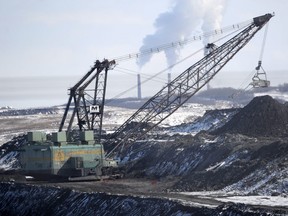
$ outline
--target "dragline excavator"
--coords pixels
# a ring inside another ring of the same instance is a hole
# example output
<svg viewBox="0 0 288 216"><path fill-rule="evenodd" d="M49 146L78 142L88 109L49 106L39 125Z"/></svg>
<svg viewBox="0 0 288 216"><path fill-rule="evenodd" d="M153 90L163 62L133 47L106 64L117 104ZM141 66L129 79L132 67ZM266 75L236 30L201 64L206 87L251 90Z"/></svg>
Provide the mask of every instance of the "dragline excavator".
<svg viewBox="0 0 288 216"><path fill-rule="evenodd" d="M108 71L112 69L118 61L126 60L132 57L139 57L145 53L130 54L114 60L110 61L106 59L101 62L97 60L94 65L85 75L85 76L70 89L70 95L58 132L53 133L49 139L42 134L34 132L28 133L28 139L29 145L25 147L21 153L22 170L29 174L42 173L70 177L70 179L85 178L88 176L92 176L97 179L107 175L113 175L112 168L117 168L117 161L110 159L119 154L128 142L141 138L173 113L210 81L253 37L273 16L272 14L266 14L252 19L246 26L240 29L238 33L226 42L219 46L213 43L207 44L208 54L193 65L188 68L151 98L141 107L112 134L102 144L102 123L104 110L107 78ZM78 130L73 129L75 119L76 119ZM145 125L145 130L141 130L143 125ZM87 87L93 85L92 90ZM103 144L107 153L105 155ZM173 47L177 43L172 43ZM137 124L130 125L136 122Z"/></svg>

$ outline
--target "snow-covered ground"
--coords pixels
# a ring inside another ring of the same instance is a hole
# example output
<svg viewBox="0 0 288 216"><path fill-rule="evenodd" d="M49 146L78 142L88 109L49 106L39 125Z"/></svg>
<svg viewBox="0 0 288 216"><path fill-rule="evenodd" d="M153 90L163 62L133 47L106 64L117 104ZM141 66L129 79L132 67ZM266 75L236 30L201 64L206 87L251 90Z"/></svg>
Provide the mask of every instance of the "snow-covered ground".
<svg viewBox="0 0 288 216"><path fill-rule="evenodd" d="M57 131L64 112L63 109L65 107L58 107L57 113L48 114L42 113L30 115L24 114L19 113L19 115L14 116L0 116L0 145L10 140L14 136L36 130L39 131L47 131L45 132ZM161 126L166 127L174 126L179 125L183 123L187 123L192 122L197 118L203 115L206 110L221 109L230 108L232 105L228 102L224 101L220 101L213 105L206 105L194 103L188 103L181 107L174 113L164 121L162 122ZM130 109L117 107L107 106L105 108L105 113L103 119L103 129L111 133L121 125L131 116L138 110L134 109ZM12 109L2 109L2 112L9 110L14 110Z"/></svg>
<svg viewBox="0 0 288 216"><path fill-rule="evenodd" d="M288 197L274 196L226 196L228 197L216 198L216 200L226 202L241 203L249 205L269 206L283 207L287 207L288 209Z"/></svg>
<svg viewBox="0 0 288 216"><path fill-rule="evenodd" d="M17 157L18 153L18 152L13 151L0 158L0 170L4 170L6 171L11 170L18 169L17 165L16 165L18 161L16 157Z"/></svg>
<svg viewBox="0 0 288 216"><path fill-rule="evenodd" d="M231 108L232 104L226 101L219 101L214 104L216 105L206 105L195 103L188 103L181 107L174 113L165 120L162 122L162 126L170 126L168 127L179 125L185 123L190 123L194 121L197 117L199 117L203 116L206 111L209 110L220 109L224 109Z"/></svg>
<svg viewBox="0 0 288 216"><path fill-rule="evenodd" d="M266 196L262 195L254 196L247 195L243 196L241 195L237 195L237 192L233 191L232 191L228 193L224 191L201 191L197 192L183 192L179 193L181 194L193 197L197 197L205 199L212 199L227 203L229 202L246 204L249 205L267 206L282 207L287 207L288 209L288 197L286 196Z"/></svg>

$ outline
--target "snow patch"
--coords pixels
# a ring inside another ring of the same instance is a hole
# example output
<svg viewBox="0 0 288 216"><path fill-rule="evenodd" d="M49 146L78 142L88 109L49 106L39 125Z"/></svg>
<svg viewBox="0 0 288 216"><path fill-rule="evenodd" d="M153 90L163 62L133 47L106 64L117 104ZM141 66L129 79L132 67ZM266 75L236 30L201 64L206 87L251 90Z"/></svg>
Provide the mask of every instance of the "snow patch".
<svg viewBox="0 0 288 216"><path fill-rule="evenodd" d="M18 160L17 157L19 153L14 151L8 153L7 154L0 158L0 170L6 170L4 171L13 170L20 168L17 164L18 164Z"/></svg>
<svg viewBox="0 0 288 216"><path fill-rule="evenodd" d="M228 202L241 203L249 205L269 206L280 207L288 207L288 197L274 196L230 196L232 197L227 196L229 197L216 198L216 200L224 202Z"/></svg>

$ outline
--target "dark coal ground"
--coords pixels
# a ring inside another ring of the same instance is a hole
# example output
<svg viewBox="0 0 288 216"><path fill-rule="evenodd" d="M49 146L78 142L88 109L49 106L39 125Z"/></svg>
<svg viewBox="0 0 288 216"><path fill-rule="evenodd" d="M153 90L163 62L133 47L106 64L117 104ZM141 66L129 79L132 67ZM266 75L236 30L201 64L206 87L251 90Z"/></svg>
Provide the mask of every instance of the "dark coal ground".
<svg viewBox="0 0 288 216"><path fill-rule="evenodd" d="M285 211L281 210L271 210L264 208L247 206L242 204L235 204L231 203L219 205L217 208L197 207L182 204L176 201L166 199L120 195L111 195L103 193L81 193L68 188L60 188L40 186L33 186L17 183L1 183L0 194L2 199L0 203L0 211L1 215L7 215L11 216L18 215L73 215L132 215L130 216L140 215L146 216L157 215L204 215L225 215L266 215L285 214Z"/></svg>

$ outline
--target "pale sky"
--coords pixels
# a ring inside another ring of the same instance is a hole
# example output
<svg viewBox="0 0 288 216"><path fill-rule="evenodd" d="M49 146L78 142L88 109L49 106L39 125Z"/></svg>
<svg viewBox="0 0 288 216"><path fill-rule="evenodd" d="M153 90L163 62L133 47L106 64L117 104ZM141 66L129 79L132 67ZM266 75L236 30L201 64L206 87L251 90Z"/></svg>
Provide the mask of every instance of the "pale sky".
<svg viewBox="0 0 288 216"><path fill-rule="evenodd" d="M155 32L154 22L160 14L171 10L174 1L170 0L117 0L31 0L0 0L0 106L27 107L54 105L64 103L68 100L67 89L82 77L90 68L96 59L111 58L131 53L137 52L141 46L144 37ZM225 4L223 9L221 27L227 26L239 23L267 13L275 12L275 16L270 20L263 58L263 66L272 85L278 85L288 81L288 47L287 43L288 33L287 27L288 15L288 0L222 0ZM231 87L238 88L240 84L244 82L256 66L259 59L264 32L264 28L247 46L243 48L215 78L211 85L217 87ZM136 84L136 75L139 70L135 59L127 62L119 62L119 67L133 71L130 75L120 70L109 71L107 96L111 98ZM167 66L164 54L157 54L141 69L142 79L146 76L150 76L166 68ZM146 83L143 87L143 96L151 96L159 90L165 83L166 73L162 78L162 82ZM181 50L180 57L184 58L198 49L201 43L193 43ZM182 72L196 61L196 59L172 70L172 77ZM137 96L136 90L123 96ZM192 30L200 33L198 29Z"/></svg>

